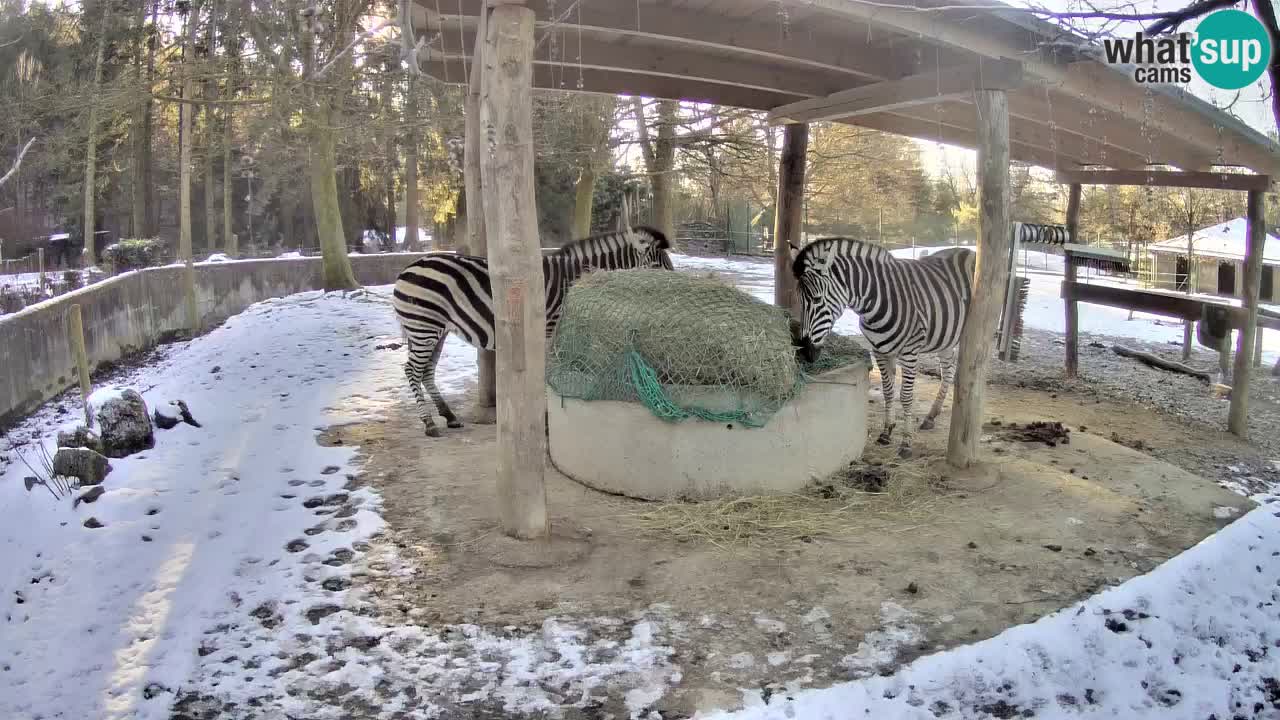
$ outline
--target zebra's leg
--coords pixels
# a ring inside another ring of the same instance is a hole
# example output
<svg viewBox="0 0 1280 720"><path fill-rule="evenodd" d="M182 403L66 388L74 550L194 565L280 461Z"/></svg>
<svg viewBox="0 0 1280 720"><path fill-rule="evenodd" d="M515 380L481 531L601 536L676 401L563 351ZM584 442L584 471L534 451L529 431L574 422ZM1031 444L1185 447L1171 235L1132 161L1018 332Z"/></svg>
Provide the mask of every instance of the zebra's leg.
<svg viewBox="0 0 1280 720"><path fill-rule="evenodd" d="M902 369L902 381L899 398L904 428L901 442L898 452L899 457L906 458L912 455L911 446L914 433L914 417L912 410L914 395L914 385L916 365L918 356L912 355L904 355L899 358Z"/></svg>
<svg viewBox="0 0 1280 720"><path fill-rule="evenodd" d="M926 417L920 425L920 430L932 430L935 426L935 420L941 412L950 387L953 381L956 355L956 350L952 349L938 354L940 373L940 386L936 397Z"/></svg>
<svg viewBox="0 0 1280 720"><path fill-rule="evenodd" d="M896 362L894 357L876 353L875 359L881 375L882 387L884 398L884 422L882 431L876 442L881 445L888 445L890 441L895 426L892 420L892 410L896 370Z"/></svg>
<svg viewBox="0 0 1280 720"><path fill-rule="evenodd" d="M439 437L442 433L435 424L423 390L424 372L429 368L434 369L433 361L440 343L436 336L428 336L422 339L408 339L409 358L404 367L406 377L414 395L420 418L424 425L426 435L430 437Z"/></svg>
<svg viewBox="0 0 1280 720"><path fill-rule="evenodd" d="M438 338L425 373L425 385L430 396L441 416L445 419L447 427L455 429L463 427L463 424L448 406L436 385L434 375L448 333L446 329Z"/></svg>

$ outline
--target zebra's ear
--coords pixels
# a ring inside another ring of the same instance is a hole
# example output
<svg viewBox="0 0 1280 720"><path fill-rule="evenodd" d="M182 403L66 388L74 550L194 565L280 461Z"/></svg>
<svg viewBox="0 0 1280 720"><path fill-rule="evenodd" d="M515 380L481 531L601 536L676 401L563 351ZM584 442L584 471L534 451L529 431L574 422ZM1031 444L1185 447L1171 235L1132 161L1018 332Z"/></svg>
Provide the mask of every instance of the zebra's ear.
<svg viewBox="0 0 1280 720"><path fill-rule="evenodd" d="M802 249L793 243L789 243L790 253L790 257L793 263L798 256L801 250Z"/></svg>

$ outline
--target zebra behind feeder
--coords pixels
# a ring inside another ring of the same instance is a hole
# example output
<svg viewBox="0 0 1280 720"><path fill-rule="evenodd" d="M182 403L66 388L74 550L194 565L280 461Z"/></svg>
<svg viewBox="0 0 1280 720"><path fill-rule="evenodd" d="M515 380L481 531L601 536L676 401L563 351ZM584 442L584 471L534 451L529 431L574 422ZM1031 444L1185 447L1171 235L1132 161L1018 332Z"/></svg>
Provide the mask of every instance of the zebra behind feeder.
<svg viewBox="0 0 1280 720"><path fill-rule="evenodd" d="M823 238L794 253L793 269L803 301L803 315L799 342L801 354L812 363L842 312L848 307L859 315L862 334L871 346L881 375L885 404L884 428L876 442L888 445L896 425L891 414L897 364L902 366L903 380L899 399L904 427L898 454L908 458L915 427L912 409L916 362L921 354L935 354L939 357L941 381L939 391L920 429L931 430L944 402L954 375L955 356L970 297L976 256L970 249L947 248L920 260L899 260L882 247L847 238Z"/></svg>
<svg viewBox="0 0 1280 720"><path fill-rule="evenodd" d="M436 251L421 258L402 271L395 284L392 303L406 341L409 357L404 368L428 437L441 436L423 392L424 388L449 428L462 428L461 422L446 403L435 383L435 370L448 332L455 331L469 344L479 349L494 350L494 319L491 282L486 258ZM568 287L589 270L616 270L640 268L674 269L668 253L670 245L663 232L647 227L637 227L630 230L595 235L568 244L554 254L542 257L546 304L546 335L553 334Z"/></svg>

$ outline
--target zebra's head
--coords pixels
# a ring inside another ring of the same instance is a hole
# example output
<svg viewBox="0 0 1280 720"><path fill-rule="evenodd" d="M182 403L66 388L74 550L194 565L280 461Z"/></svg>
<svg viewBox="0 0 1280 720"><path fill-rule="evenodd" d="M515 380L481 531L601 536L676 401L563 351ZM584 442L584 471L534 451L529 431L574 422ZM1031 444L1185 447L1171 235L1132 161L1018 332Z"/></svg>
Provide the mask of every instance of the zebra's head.
<svg viewBox="0 0 1280 720"><path fill-rule="evenodd" d="M626 232L627 240L635 251L639 260L639 267L656 269L675 270L669 255L670 242L664 233L650 226L637 226Z"/></svg>
<svg viewBox="0 0 1280 720"><path fill-rule="evenodd" d="M797 281L803 307L803 318L798 328L793 328L793 341L805 362L817 361L826 338L849 302L846 285L836 277L835 266L838 247L837 242L819 240L801 250L792 245L792 272Z"/></svg>

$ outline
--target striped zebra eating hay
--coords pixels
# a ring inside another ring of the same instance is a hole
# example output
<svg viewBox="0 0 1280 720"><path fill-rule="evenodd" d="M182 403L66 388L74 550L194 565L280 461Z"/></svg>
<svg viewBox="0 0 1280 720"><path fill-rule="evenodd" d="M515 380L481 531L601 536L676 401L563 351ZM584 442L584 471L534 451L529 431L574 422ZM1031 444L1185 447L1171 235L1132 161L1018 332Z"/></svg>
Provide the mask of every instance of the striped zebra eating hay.
<svg viewBox="0 0 1280 720"><path fill-rule="evenodd" d="M909 457L914 429L912 410L916 362L921 354L938 354L941 373L939 392L920 429L931 429L940 413L954 375L955 355L967 311L976 259L974 251L951 247L918 260L899 260L883 247L848 238L823 238L794 253L793 269L803 299L804 315L799 342L807 360L815 361L834 325L847 307L859 315L863 337L869 342L880 371L885 403L884 428L876 442L888 445L896 425L891 414L897 364L901 364L903 378L900 399L904 427L898 454Z"/></svg>
<svg viewBox="0 0 1280 720"><path fill-rule="evenodd" d="M404 368L428 437L440 437L423 393L424 387L449 428L459 428L463 425L445 401L435 383L435 371L447 333L455 330L470 346L494 351L494 317L491 282L487 258L434 251L410 265L400 274L394 286L392 303L407 343L409 357ZM555 329L568 288L587 271L644 268L674 269L667 251L670 243L663 233L647 226L593 236L570 243L542 260L546 302L546 333L549 338Z"/></svg>

